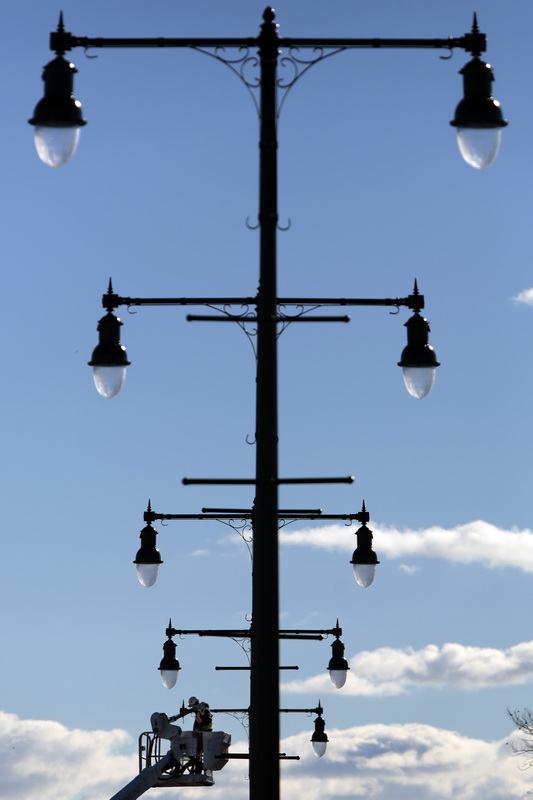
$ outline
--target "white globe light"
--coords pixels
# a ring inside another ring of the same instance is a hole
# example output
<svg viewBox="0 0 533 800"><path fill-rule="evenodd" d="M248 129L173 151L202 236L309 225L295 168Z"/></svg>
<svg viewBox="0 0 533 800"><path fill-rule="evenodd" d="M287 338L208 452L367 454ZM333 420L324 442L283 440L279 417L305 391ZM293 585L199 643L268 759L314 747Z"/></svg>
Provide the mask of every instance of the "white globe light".
<svg viewBox="0 0 533 800"><path fill-rule="evenodd" d="M72 156L76 150L79 141L80 131L80 126L67 127L59 126L56 127L36 125L34 135L35 144L37 152L41 160L50 167L59 167L66 163Z"/></svg>
<svg viewBox="0 0 533 800"><path fill-rule="evenodd" d="M376 564L353 564L353 568L355 580L361 587L365 588L371 585L375 576Z"/></svg>
<svg viewBox="0 0 533 800"><path fill-rule="evenodd" d="M434 384L436 367L403 367L403 377L406 388L410 395L418 399L424 398L431 390Z"/></svg>
<svg viewBox="0 0 533 800"><path fill-rule="evenodd" d="M170 689L174 687L177 681L178 675L178 670L161 670L161 680L166 689Z"/></svg>
<svg viewBox="0 0 533 800"><path fill-rule="evenodd" d="M312 745L314 753L317 757L321 757L325 754L327 746L327 742L323 741L312 741Z"/></svg>
<svg viewBox="0 0 533 800"><path fill-rule="evenodd" d="M330 678L335 688L339 689L343 687L346 681L347 677L347 669L334 669L329 671Z"/></svg>
<svg viewBox="0 0 533 800"><path fill-rule="evenodd" d="M126 366L93 366L93 377L96 389L100 395L106 398L112 398L120 391L124 383L126 375Z"/></svg>
<svg viewBox="0 0 533 800"><path fill-rule="evenodd" d="M160 563L136 563L137 576L140 583L147 588L151 587L157 580Z"/></svg>
<svg viewBox="0 0 533 800"><path fill-rule="evenodd" d="M488 166L494 161L498 154L501 141L502 131L502 127L488 128L463 128L457 127L457 139L460 152L466 163L476 169L482 169Z"/></svg>

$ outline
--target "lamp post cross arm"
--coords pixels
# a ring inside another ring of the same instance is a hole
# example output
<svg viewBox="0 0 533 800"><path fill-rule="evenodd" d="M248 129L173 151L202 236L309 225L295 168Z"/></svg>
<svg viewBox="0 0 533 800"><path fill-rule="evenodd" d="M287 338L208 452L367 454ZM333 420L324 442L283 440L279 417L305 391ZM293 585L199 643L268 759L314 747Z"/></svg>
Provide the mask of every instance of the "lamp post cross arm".
<svg viewBox="0 0 533 800"><path fill-rule="evenodd" d="M154 37L98 37L78 36L64 30L61 24L58 30L50 34L50 49L60 56L76 47L89 48L147 48L151 49L170 48L242 48L261 47L261 37ZM343 37L339 38L323 37L310 38L276 36L276 47L287 49L300 48L381 49L448 49L459 48L471 53L478 54L486 50L486 35L477 30L459 37L452 36L441 38L359 38Z"/></svg>
<svg viewBox="0 0 533 800"><path fill-rule="evenodd" d="M108 292L102 296L102 305L106 310L111 311L121 306L175 306L198 305L215 306L220 305L224 306L235 305L243 306L248 305L252 305L256 303L256 297L213 297L209 298L203 297L159 298L135 297L123 297L112 292Z"/></svg>
<svg viewBox="0 0 533 800"><path fill-rule="evenodd" d="M331 47L351 49L444 49L459 48L471 53L485 52L487 42L485 34L478 32L471 32L460 37L432 38L307 38L280 37L278 46L291 48L306 47Z"/></svg>
<svg viewBox="0 0 533 800"><path fill-rule="evenodd" d="M143 520L148 523L156 521L217 520L233 519L237 516L243 519L253 519L254 513L252 509L234 509L222 510L217 513L217 508L208 512L184 514L164 513L155 512L149 508L143 515ZM325 514L319 509L314 510L278 509L279 518L291 517L297 520L334 520L368 522L369 516L367 511L352 513Z"/></svg>
<svg viewBox="0 0 533 800"><path fill-rule="evenodd" d="M228 306L232 305L243 306L249 306L257 304L257 297L184 297L172 298L124 297L107 291L102 297L102 305L106 310L111 311L121 306L190 306L194 305L203 306ZM283 306L293 305L298 306L306 305L319 306L405 306L411 309L424 309L424 295L413 294L406 297L384 298L313 298L281 297L277 298L277 304Z"/></svg>
<svg viewBox="0 0 533 800"><path fill-rule="evenodd" d="M251 629L234 630L230 629L212 630L211 629L205 630L192 629L182 630L169 626L166 630L167 637L193 635L197 635L201 637L207 636L243 639L247 639L251 637Z"/></svg>

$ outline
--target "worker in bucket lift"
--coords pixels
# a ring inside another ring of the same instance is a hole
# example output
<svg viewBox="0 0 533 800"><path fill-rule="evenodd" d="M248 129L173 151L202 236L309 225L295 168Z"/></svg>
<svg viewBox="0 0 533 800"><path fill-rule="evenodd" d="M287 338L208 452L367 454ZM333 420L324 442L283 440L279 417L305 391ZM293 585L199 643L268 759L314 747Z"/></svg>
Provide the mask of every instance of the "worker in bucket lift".
<svg viewBox="0 0 533 800"><path fill-rule="evenodd" d="M213 718L208 704L204 702L200 702L197 697L193 696L188 700L189 713L194 713L193 731L198 733L212 731L213 729Z"/></svg>

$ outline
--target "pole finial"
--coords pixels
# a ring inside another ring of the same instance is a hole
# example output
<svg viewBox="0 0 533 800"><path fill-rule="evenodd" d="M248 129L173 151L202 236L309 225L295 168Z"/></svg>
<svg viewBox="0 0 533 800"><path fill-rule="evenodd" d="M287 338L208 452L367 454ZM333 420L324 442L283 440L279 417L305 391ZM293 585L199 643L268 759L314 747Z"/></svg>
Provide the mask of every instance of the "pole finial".
<svg viewBox="0 0 533 800"><path fill-rule="evenodd" d="M263 13L263 19L265 23L273 23L275 18L275 9L272 7L266 7Z"/></svg>

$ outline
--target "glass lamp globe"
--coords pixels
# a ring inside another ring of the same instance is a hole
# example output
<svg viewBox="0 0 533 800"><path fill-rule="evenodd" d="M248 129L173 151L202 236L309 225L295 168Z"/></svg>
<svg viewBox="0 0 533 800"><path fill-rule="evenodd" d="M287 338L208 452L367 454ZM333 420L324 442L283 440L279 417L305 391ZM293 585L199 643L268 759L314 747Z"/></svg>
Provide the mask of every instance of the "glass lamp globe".
<svg viewBox="0 0 533 800"><path fill-rule="evenodd" d="M80 136L80 127L51 127L43 125L35 125L34 138L36 149L40 159L49 166L54 167L59 167L65 164L74 154L77 148Z"/></svg>
<svg viewBox="0 0 533 800"><path fill-rule="evenodd" d="M159 571L160 563L137 563L136 568L137 576L140 583L147 588L151 587L157 580Z"/></svg>
<svg viewBox="0 0 533 800"><path fill-rule="evenodd" d="M357 584L364 588L366 588L371 585L375 577L376 563L362 563L364 564L353 563L354 576Z"/></svg>
<svg viewBox="0 0 533 800"><path fill-rule="evenodd" d="M501 142L502 134L502 128L463 128L457 127L457 140L459 149L462 156L466 163L476 169L482 169L490 165L496 158L498 154Z"/></svg>
<svg viewBox="0 0 533 800"><path fill-rule="evenodd" d="M409 394L415 398L421 399L428 395L432 389L435 381L436 367L411 366L409 367L403 367L403 378L405 386Z"/></svg>
<svg viewBox="0 0 533 800"><path fill-rule="evenodd" d="M162 682L165 688L172 689L175 685L177 681L178 675L178 669L172 669L168 670L164 669L161 669L160 672Z"/></svg>
<svg viewBox="0 0 533 800"><path fill-rule="evenodd" d="M99 394L105 398L109 399L117 395L120 391L125 381L126 373L126 366L110 366L98 365L93 367L93 378L95 386Z"/></svg>

